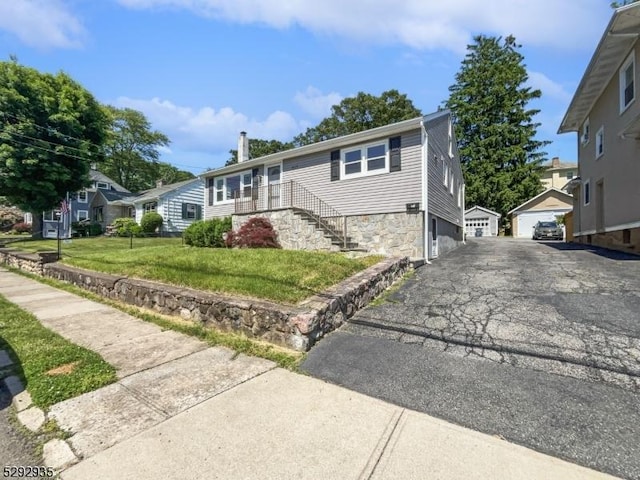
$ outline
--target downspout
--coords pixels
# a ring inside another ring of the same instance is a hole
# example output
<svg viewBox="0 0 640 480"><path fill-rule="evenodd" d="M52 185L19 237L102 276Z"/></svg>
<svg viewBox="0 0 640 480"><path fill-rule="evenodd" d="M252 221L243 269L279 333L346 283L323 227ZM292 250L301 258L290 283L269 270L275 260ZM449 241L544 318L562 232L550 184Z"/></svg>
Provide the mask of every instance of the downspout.
<svg viewBox="0 0 640 480"><path fill-rule="evenodd" d="M464 182L464 178L463 176L462 193L462 197L461 201L462 209L462 221L463 245L467 244L466 243L466 205L465 201L466 193L466 185Z"/></svg>
<svg viewBox="0 0 640 480"><path fill-rule="evenodd" d="M426 264L432 264L429 260L429 219L428 208L429 204L428 193L428 135L423 119L420 124L421 125L422 155L422 187L424 212L423 231L423 245L425 261Z"/></svg>

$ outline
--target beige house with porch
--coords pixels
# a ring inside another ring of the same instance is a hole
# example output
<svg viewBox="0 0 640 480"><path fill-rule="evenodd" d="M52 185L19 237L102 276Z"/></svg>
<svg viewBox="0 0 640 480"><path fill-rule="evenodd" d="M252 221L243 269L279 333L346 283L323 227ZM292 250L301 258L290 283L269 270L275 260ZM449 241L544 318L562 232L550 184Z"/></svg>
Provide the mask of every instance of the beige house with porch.
<svg viewBox="0 0 640 480"><path fill-rule="evenodd" d="M573 215L574 241L635 253L640 252L640 142L640 93L636 87L639 79L640 69L636 67L640 50L640 3L634 3L615 10L603 34L559 128L559 133L576 132L579 177L573 179L566 188L573 193Z"/></svg>

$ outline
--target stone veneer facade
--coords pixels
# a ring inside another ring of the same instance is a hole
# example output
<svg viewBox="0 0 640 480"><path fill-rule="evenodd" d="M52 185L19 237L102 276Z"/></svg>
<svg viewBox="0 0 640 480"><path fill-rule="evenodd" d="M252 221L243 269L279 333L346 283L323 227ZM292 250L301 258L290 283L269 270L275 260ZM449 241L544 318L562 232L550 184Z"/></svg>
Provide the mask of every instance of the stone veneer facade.
<svg viewBox="0 0 640 480"><path fill-rule="evenodd" d="M335 329L406 273L410 267L408 258L389 258L296 305L281 305L268 301L217 294L141 280L89 271L55 263L56 253L43 257L0 248L0 262L18 269L68 282L106 298L153 310L163 314L178 316L217 329L244 333L248 336L302 351L306 351L325 334Z"/></svg>
<svg viewBox="0 0 640 480"><path fill-rule="evenodd" d="M424 234L424 216L423 212L413 214L404 212L392 213L347 216L347 235L352 243L356 243L358 249L363 249L370 253L399 256L407 256L414 259L425 259L423 238ZM286 249L309 250L326 250L335 251L340 249L340 245L333 245L330 238L326 237L323 232L290 209L275 210L249 214L233 214L232 219L233 229L236 230L250 218L261 217L269 219L278 234L278 239L282 247Z"/></svg>

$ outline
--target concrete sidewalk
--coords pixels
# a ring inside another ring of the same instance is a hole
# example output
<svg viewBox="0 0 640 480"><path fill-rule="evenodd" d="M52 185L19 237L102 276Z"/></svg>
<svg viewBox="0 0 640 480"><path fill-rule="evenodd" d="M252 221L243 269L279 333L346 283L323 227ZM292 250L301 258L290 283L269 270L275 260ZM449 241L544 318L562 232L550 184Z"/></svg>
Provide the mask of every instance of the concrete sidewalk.
<svg viewBox="0 0 640 480"><path fill-rule="evenodd" d="M62 471L62 479L258 479L319 478L329 479L370 478L377 479L418 478L451 479L596 479L612 477L419 413L279 368L267 360L239 355L225 348L211 347L195 339L157 327L99 303L92 302L0 269L0 294L38 317L44 325L74 342L98 352L117 368L119 381L101 389L54 405L46 415L72 434L67 441L76 458L60 456L55 448L70 448L61 441L45 448L45 462Z"/></svg>

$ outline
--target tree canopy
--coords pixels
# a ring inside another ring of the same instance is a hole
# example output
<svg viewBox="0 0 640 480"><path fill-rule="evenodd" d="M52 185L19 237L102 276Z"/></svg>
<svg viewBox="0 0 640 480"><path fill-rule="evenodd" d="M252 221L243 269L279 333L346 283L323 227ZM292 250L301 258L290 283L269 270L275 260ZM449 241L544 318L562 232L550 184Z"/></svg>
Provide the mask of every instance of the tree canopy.
<svg viewBox="0 0 640 480"><path fill-rule="evenodd" d="M456 83L449 88L450 96L446 104L452 111L455 121L455 128L466 187L466 202L469 206L478 205L500 212L504 218L508 211L539 193L542 189L540 181L541 165L545 153L539 150L550 142L535 139L539 124L532 119L540 111L528 107L529 102L541 96L541 91L525 86L528 78L523 56L518 51L520 47L512 35L504 39L492 37L476 36L455 77Z"/></svg>
<svg viewBox="0 0 640 480"><path fill-rule="evenodd" d="M613 9L616 9L630 4L635 3L640 0L625 0L618 2L619 1L614 1L610 4Z"/></svg>
<svg viewBox="0 0 640 480"><path fill-rule="evenodd" d="M55 74L42 73L21 65L13 58L9 61L0 62L0 191L7 201L26 211L39 212L51 209L58 205L68 192L80 190L89 184L90 163L103 159L101 147L106 135L108 120L100 105L89 92L63 72Z"/></svg>
<svg viewBox="0 0 640 480"><path fill-rule="evenodd" d="M293 142L281 142L277 140L267 140L250 138L248 141L249 147L249 159L257 158L282 151L288 150L294 147ZM238 153L236 149L229 150L230 157L225 164L225 166L236 164L239 161L237 157Z"/></svg>
<svg viewBox="0 0 640 480"><path fill-rule="evenodd" d="M293 143L296 147L366 130L417 117L421 115L421 111L415 107L406 94L402 94L396 90L392 89L384 92L378 97L360 91L356 96L343 99L340 104L333 106L331 115L320 122L317 126L309 128L304 132L294 138Z"/></svg>
<svg viewBox="0 0 640 480"><path fill-rule="evenodd" d="M152 129L149 121L143 113L133 109L127 108L122 109L111 106L104 106L105 110L110 120L110 127L105 144L105 161L99 168L103 173L112 178L130 191L140 191L154 187L157 180L161 179L165 182L172 183L177 178L184 179L193 177L187 172L183 172L168 164L159 162L159 147L168 146L170 142L167 136L160 132Z"/></svg>

